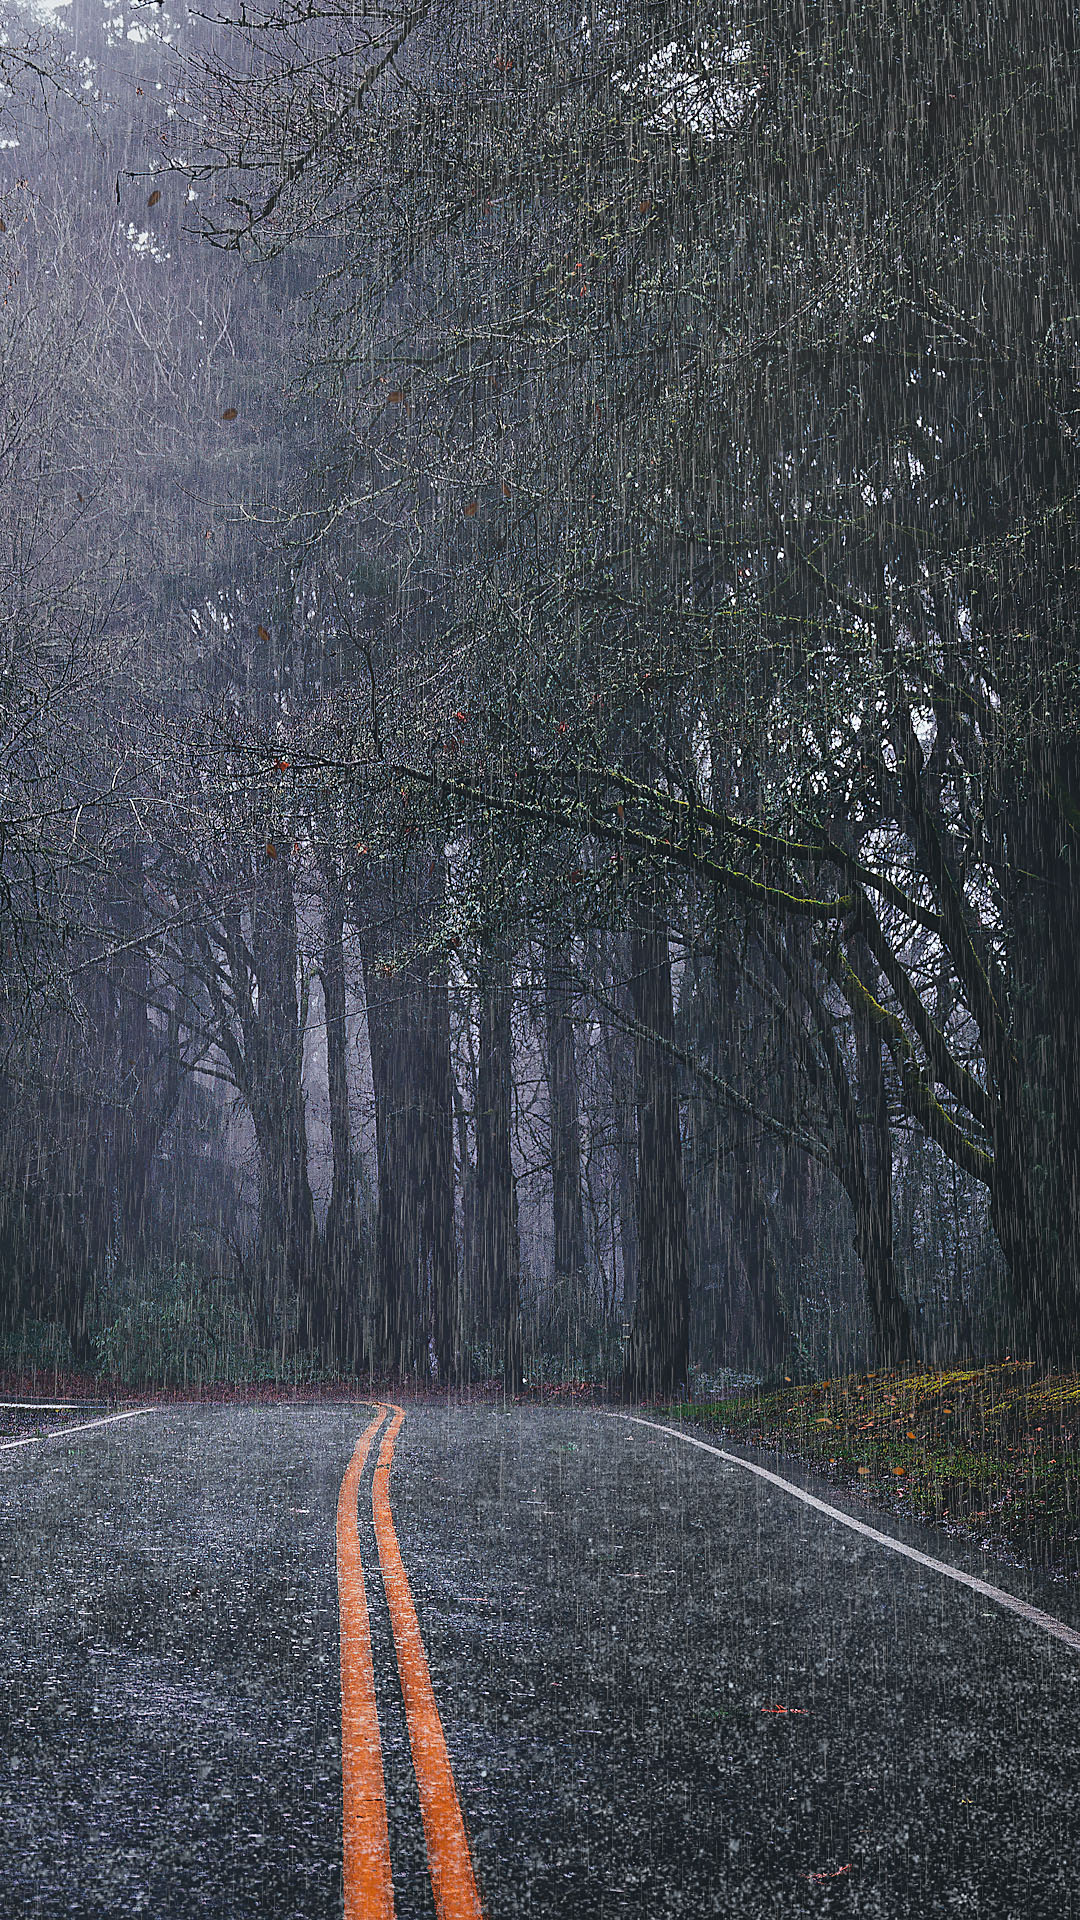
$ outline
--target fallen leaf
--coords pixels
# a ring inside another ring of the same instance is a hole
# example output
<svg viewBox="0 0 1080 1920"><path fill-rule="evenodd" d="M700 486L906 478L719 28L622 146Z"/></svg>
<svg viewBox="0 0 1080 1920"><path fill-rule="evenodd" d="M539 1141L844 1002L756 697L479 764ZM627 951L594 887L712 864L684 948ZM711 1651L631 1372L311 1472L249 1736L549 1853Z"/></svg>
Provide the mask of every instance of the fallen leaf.
<svg viewBox="0 0 1080 1920"><path fill-rule="evenodd" d="M265 626L259 625L257 629L258 637L265 643L269 643L270 636Z"/></svg>
<svg viewBox="0 0 1080 1920"><path fill-rule="evenodd" d="M478 512L478 500L474 499L464 505L463 512L466 517L474 517Z"/></svg>
<svg viewBox="0 0 1080 1920"><path fill-rule="evenodd" d="M147 208L152 208L160 201L162 196L160 190L155 189L148 198L147 203Z"/></svg>
<svg viewBox="0 0 1080 1920"><path fill-rule="evenodd" d="M222 421L229 422L234 421L238 416L238 409L235 407L229 407L222 412L221 417Z"/></svg>

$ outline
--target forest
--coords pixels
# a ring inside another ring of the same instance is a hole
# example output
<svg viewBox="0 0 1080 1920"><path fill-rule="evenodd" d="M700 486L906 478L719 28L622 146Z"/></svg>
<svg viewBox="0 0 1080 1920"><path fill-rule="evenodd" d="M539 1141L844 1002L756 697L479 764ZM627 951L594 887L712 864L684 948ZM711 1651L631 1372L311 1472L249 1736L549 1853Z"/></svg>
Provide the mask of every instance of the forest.
<svg viewBox="0 0 1080 1920"><path fill-rule="evenodd" d="M0 68L0 1363L141 1382L373 1380L522 1389L586 1379L638 1400L714 1382L1023 1358L1045 1369L1080 1363L1080 649L1076 633L1080 401L1080 273L1074 184L1080 25L1073 6L1012 0L507 0L241 0L220 10L77 0L4 13Z"/></svg>

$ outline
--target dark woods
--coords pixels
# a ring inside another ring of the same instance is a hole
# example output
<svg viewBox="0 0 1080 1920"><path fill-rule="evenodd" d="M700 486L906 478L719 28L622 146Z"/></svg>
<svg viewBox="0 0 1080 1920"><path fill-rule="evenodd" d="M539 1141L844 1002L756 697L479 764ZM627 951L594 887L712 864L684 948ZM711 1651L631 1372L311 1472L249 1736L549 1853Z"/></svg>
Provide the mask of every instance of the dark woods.
<svg viewBox="0 0 1080 1920"><path fill-rule="evenodd" d="M56 43L14 18L4 56L2 463L0 1336L5 1357L163 1377L349 1375L522 1384L587 1375L637 1397L670 1393L696 1369L778 1374L1004 1354L1075 1363L1080 1335L1080 886L1076 521L1080 419L1074 9L965 1L785 5L478 8L436 4L139 25L82 6Z"/></svg>

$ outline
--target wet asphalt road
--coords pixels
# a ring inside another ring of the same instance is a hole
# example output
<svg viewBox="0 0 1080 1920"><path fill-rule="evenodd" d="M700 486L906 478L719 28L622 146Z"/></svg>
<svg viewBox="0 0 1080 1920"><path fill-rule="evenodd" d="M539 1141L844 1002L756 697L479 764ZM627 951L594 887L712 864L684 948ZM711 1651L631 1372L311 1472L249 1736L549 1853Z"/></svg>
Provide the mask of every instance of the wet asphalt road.
<svg viewBox="0 0 1080 1920"><path fill-rule="evenodd" d="M1080 1653L715 1459L597 1412L427 1406L411 1408L394 1457L393 1506L489 1920L829 1915L1070 1920L1080 1915ZM13 1920L151 1915L157 1920L337 1920L341 1913L339 1687L334 1531L337 1489L368 1408L173 1409L0 1456L0 1914ZM368 1578L398 1915L434 1920L387 1616L377 1576ZM1075 1622L1076 1599L974 1558L962 1564ZM925 1532L905 1536L960 1565L958 1548ZM368 1574L378 1567L364 1495L360 1527Z"/></svg>

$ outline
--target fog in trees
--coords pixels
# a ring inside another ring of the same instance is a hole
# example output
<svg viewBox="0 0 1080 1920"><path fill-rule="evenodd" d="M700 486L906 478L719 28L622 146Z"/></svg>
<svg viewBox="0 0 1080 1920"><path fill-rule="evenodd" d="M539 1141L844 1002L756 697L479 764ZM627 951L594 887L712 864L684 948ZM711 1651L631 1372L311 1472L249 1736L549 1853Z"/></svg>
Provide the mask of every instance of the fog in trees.
<svg viewBox="0 0 1080 1920"><path fill-rule="evenodd" d="M524 1385L587 1379L639 1399L707 1381L1001 1357L1075 1363L1080 1333L1079 755L1076 608L1080 313L1073 176L1078 62L1074 9L994 0L628 5L269 6L220 12L71 5L6 12L0 80L0 1363L190 1384L217 1378Z"/></svg>

